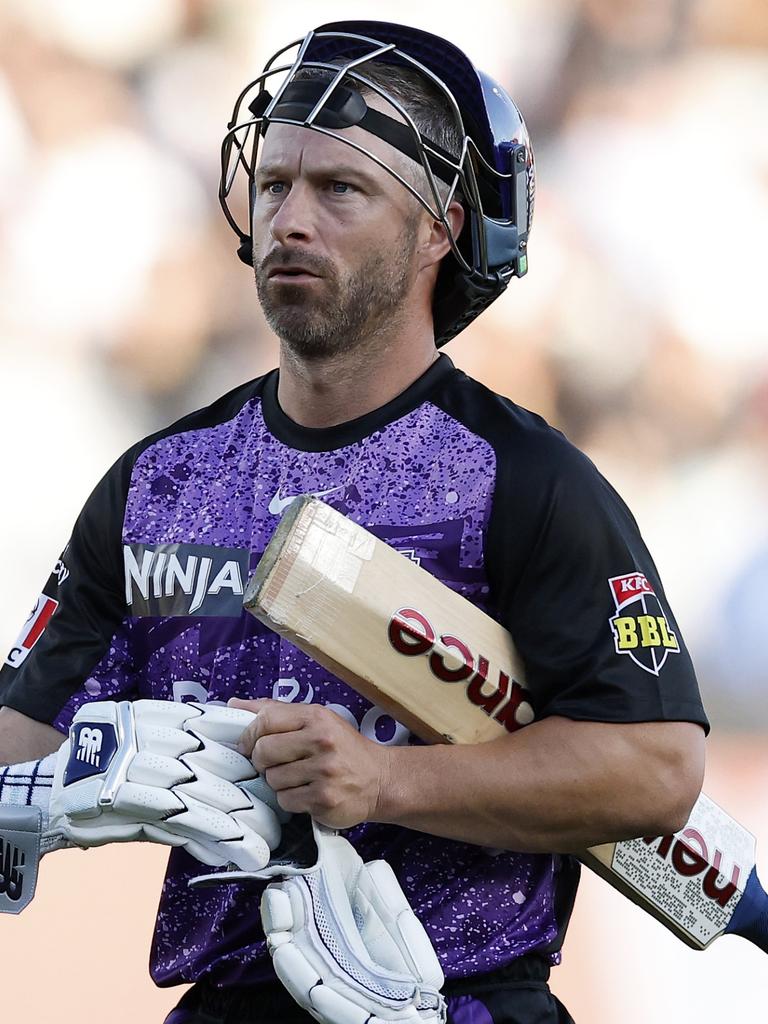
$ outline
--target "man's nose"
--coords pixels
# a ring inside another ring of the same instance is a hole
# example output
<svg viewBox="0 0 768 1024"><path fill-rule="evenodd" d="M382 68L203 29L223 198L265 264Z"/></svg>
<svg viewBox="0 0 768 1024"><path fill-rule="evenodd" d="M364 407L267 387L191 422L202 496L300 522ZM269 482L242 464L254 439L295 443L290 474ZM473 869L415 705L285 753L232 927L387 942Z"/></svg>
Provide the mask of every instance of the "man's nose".
<svg viewBox="0 0 768 1024"><path fill-rule="evenodd" d="M298 184L294 184L280 204L272 219L270 226L270 232L275 241L281 244L301 242L306 242L312 239L314 234L312 203L307 189Z"/></svg>

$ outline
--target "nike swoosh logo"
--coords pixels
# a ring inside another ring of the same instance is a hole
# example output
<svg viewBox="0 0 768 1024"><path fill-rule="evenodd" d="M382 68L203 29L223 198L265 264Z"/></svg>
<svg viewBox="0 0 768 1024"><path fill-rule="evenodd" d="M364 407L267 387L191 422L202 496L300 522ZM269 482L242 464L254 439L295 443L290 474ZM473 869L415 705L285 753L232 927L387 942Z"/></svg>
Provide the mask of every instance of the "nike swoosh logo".
<svg viewBox="0 0 768 1024"><path fill-rule="evenodd" d="M284 498L280 497L279 488L269 504L268 510L271 515L277 516L282 514L297 498L305 496L304 494L295 495ZM315 497L320 498L342 489L341 485L321 492L309 492Z"/></svg>

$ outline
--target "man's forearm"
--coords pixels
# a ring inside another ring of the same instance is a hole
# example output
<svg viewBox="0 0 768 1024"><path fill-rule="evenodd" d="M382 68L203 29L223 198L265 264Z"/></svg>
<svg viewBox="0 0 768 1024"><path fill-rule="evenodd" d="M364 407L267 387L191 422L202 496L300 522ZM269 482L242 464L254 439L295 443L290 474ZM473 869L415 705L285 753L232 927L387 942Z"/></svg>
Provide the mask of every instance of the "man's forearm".
<svg viewBox="0 0 768 1024"><path fill-rule="evenodd" d="M65 740L65 735L48 725L37 721L11 708L0 707L0 765L15 764L43 757L57 750Z"/></svg>
<svg viewBox="0 0 768 1024"><path fill-rule="evenodd" d="M703 777L703 731L691 723L608 724L548 718L510 736L481 745L388 747L388 777L381 790L375 819L453 839L524 852L573 852L590 846L639 836L668 834L682 827L699 793Z"/></svg>

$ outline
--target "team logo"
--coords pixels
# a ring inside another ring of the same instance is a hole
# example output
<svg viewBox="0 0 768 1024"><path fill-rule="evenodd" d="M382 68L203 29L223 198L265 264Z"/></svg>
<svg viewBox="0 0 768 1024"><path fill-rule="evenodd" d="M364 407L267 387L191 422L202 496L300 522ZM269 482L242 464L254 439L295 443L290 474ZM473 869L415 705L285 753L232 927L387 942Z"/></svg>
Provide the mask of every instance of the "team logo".
<svg viewBox="0 0 768 1024"><path fill-rule="evenodd" d="M5 663L10 666L16 668L20 667L42 635L52 616L59 606L59 602L45 595L41 594L26 621L20 635L8 655Z"/></svg>
<svg viewBox="0 0 768 1024"><path fill-rule="evenodd" d="M153 546L134 544L124 546L126 601L133 615L139 617L201 616L206 617L239 617L242 613L244 582L247 578L250 556L247 550L204 545L164 544Z"/></svg>
<svg viewBox="0 0 768 1024"><path fill-rule="evenodd" d="M421 564L421 557L416 552L415 548L398 548L399 553L411 561L419 567Z"/></svg>
<svg viewBox="0 0 768 1024"><path fill-rule="evenodd" d="M406 525L380 524L367 526L370 532L413 562L443 581L463 586L482 585L486 583L485 572L481 565L473 561L467 550L465 537L466 521L463 516L453 520Z"/></svg>
<svg viewBox="0 0 768 1024"><path fill-rule="evenodd" d="M609 619L617 654L629 655L636 664L646 671L657 676L670 653L679 653L680 648L676 635L671 629L665 613L651 585L643 573L626 574L608 579L617 612Z"/></svg>

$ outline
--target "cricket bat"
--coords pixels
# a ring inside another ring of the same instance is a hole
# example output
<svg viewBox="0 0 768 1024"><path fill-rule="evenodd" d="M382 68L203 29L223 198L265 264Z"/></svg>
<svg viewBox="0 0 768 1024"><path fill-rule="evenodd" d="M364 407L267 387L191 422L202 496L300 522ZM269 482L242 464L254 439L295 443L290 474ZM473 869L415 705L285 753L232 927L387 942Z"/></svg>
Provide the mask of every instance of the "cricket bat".
<svg viewBox="0 0 768 1024"><path fill-rule="evenodd" d="M243 604L256 617L427 742L481 743L528 725L535 717L520 660L509 633L498 623L405 556L318 499L308 496L295 500L287 510L247 586ZM685 828L670 836L642 838L592 847L579 856L585 864L694 949L704 949L722 934L740 934L768 953L768 896L757 879L754 836L702 793Z"/></svg>

